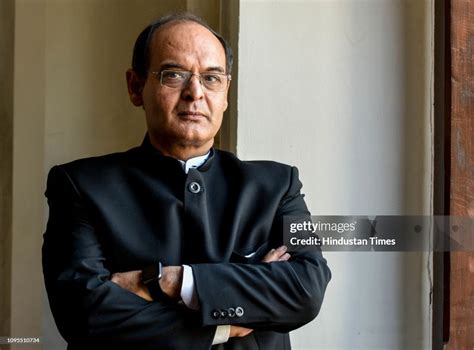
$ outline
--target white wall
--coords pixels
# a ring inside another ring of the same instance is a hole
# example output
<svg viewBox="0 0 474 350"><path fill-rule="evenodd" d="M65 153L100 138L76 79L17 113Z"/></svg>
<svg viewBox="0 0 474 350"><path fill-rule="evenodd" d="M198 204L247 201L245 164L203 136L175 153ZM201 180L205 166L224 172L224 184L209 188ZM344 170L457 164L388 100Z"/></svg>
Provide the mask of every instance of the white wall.
<svg viewBox="0 0 474 350"><path fill-rule="evenodd" d="M355 1L262 1L242 0L240 6L239 75L237 152L242 159L272 159L298 166L310 209L314 215L370 215L427 214L431 212L431 131L432 5L431 1L393 1L377 0ZM430 256L422 253L332 253L327 256L333 275L320 316L313 322L292 334L294 349L428 349L430 341Z"/></svg>

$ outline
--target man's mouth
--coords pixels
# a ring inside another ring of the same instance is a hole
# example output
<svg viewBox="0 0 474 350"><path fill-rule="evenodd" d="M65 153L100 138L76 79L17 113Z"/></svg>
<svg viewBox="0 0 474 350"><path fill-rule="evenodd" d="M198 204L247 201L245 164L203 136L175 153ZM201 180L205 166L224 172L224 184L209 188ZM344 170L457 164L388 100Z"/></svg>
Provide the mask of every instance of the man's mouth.
<svg viewBox="0 0 474 350"><path fill-rule="evenodd" d="M182 112L178 112L178 116L185 119L193 120L197 120L205 118L207 118L207 117L204 113L193 111L180 111Z"/></svg>

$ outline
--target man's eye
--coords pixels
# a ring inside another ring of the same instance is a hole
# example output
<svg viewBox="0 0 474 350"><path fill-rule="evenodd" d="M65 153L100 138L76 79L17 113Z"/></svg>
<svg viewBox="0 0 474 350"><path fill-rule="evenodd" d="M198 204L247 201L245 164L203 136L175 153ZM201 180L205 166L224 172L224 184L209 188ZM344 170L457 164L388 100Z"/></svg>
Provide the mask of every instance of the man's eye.
<svg viewBox="0 0 474 350"><path fill-rule="evenodd" d="M172 71L163 71L163 78L167 80L181 80L185 79L184 74L180 72Z"/></svg>
<svg viewBox="0 0 474 350"><path fill-rule="evenodd" d="M206 75L202 75L202 77L205 82L213 84L214 83L219 83L222 81L222 77L220 75L216 74L204 74Z"/></svg>

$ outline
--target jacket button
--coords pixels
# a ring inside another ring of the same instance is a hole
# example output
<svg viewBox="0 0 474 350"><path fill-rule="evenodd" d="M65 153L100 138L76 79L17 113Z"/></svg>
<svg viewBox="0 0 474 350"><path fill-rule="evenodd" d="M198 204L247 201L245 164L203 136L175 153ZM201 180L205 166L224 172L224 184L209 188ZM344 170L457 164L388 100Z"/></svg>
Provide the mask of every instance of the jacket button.
<svg viewBox="0 0 474 350"><path fill-rule="evenodd" d="M200 192L201 188L201 186L196 182L191 182L188 186L189 191L192 193L196 194Z"/></svg>
<svg viewBox="0 0 474 350"><path fill-rule="evenodd" d="M218 319L219 318L221 314L219 310L213 310L211 314L212 314L212 316L214 319Z"/></svg>
<svg viewBox="0 0 474 350"><path fill-rule="evenodd" d="M228 308L228 315L230 318L234 318L236 315L235 309L233 308Z"/></svg>
<svg viewBox="0 0 474 350"><path fill-rule="evenodd" d="M228 317L228 313L227 310L221 310L220 314L221 318L226 318Z"/></svg>
<svg viewBox="0 0 474 350"><path fill-rule="evenodd" d="M240 307L236 307L235 312L236 316L238 317L242 317L244 314L244 310L243 308L239 306Z"/></svg>

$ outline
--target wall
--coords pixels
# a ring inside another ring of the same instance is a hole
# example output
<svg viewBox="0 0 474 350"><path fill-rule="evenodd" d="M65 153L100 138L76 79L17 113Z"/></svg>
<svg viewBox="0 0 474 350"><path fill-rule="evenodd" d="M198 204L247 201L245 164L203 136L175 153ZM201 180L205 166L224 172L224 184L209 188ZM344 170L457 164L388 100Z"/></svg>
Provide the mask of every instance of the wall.
<svg viewBox="0 0 474 350"><path fill-rule="evenodd" d="M44 34L45 24L45 5L40 1L15 1L14 79L13 120L13 181L12 204L11 299L11 336L36 337L41 336L42 292L42 279L40 250L43 219L43 183L45 95L45 38ZM31 348L40 348L36 344ZM14 350L20 346L11 346Z"/></svg>
<svg viewBox="0 0 474 350"><path fill-rule="evenodd" d="M135 39L146 24L158 15L177 7L169 1L150 7L150 1L144 0L135 2L133 7L125 0L110 0L90 1L48 1L46 12L46 72L47 76L46 101L46 168L60 162L99 153L107 153L126 149L140 142L145 132L145 124L142 110L129 103L124 72L131 66L131 55Z"/></svg>
<svg viewBox="0 0 474 350"><path fill-rule="evenodd" d="M239 70L237 153L243 159L272 159L298 166L310 210L317 215L372 215L429 214L431 210L432 138L431 111L433 11L431 1L261 1L241 0L240 7ZM431 256L422 253L333 253L327 256L333 275L320 316L313 322L292 334L294 349L428 349L430 341L430 304Z"/></svg>

